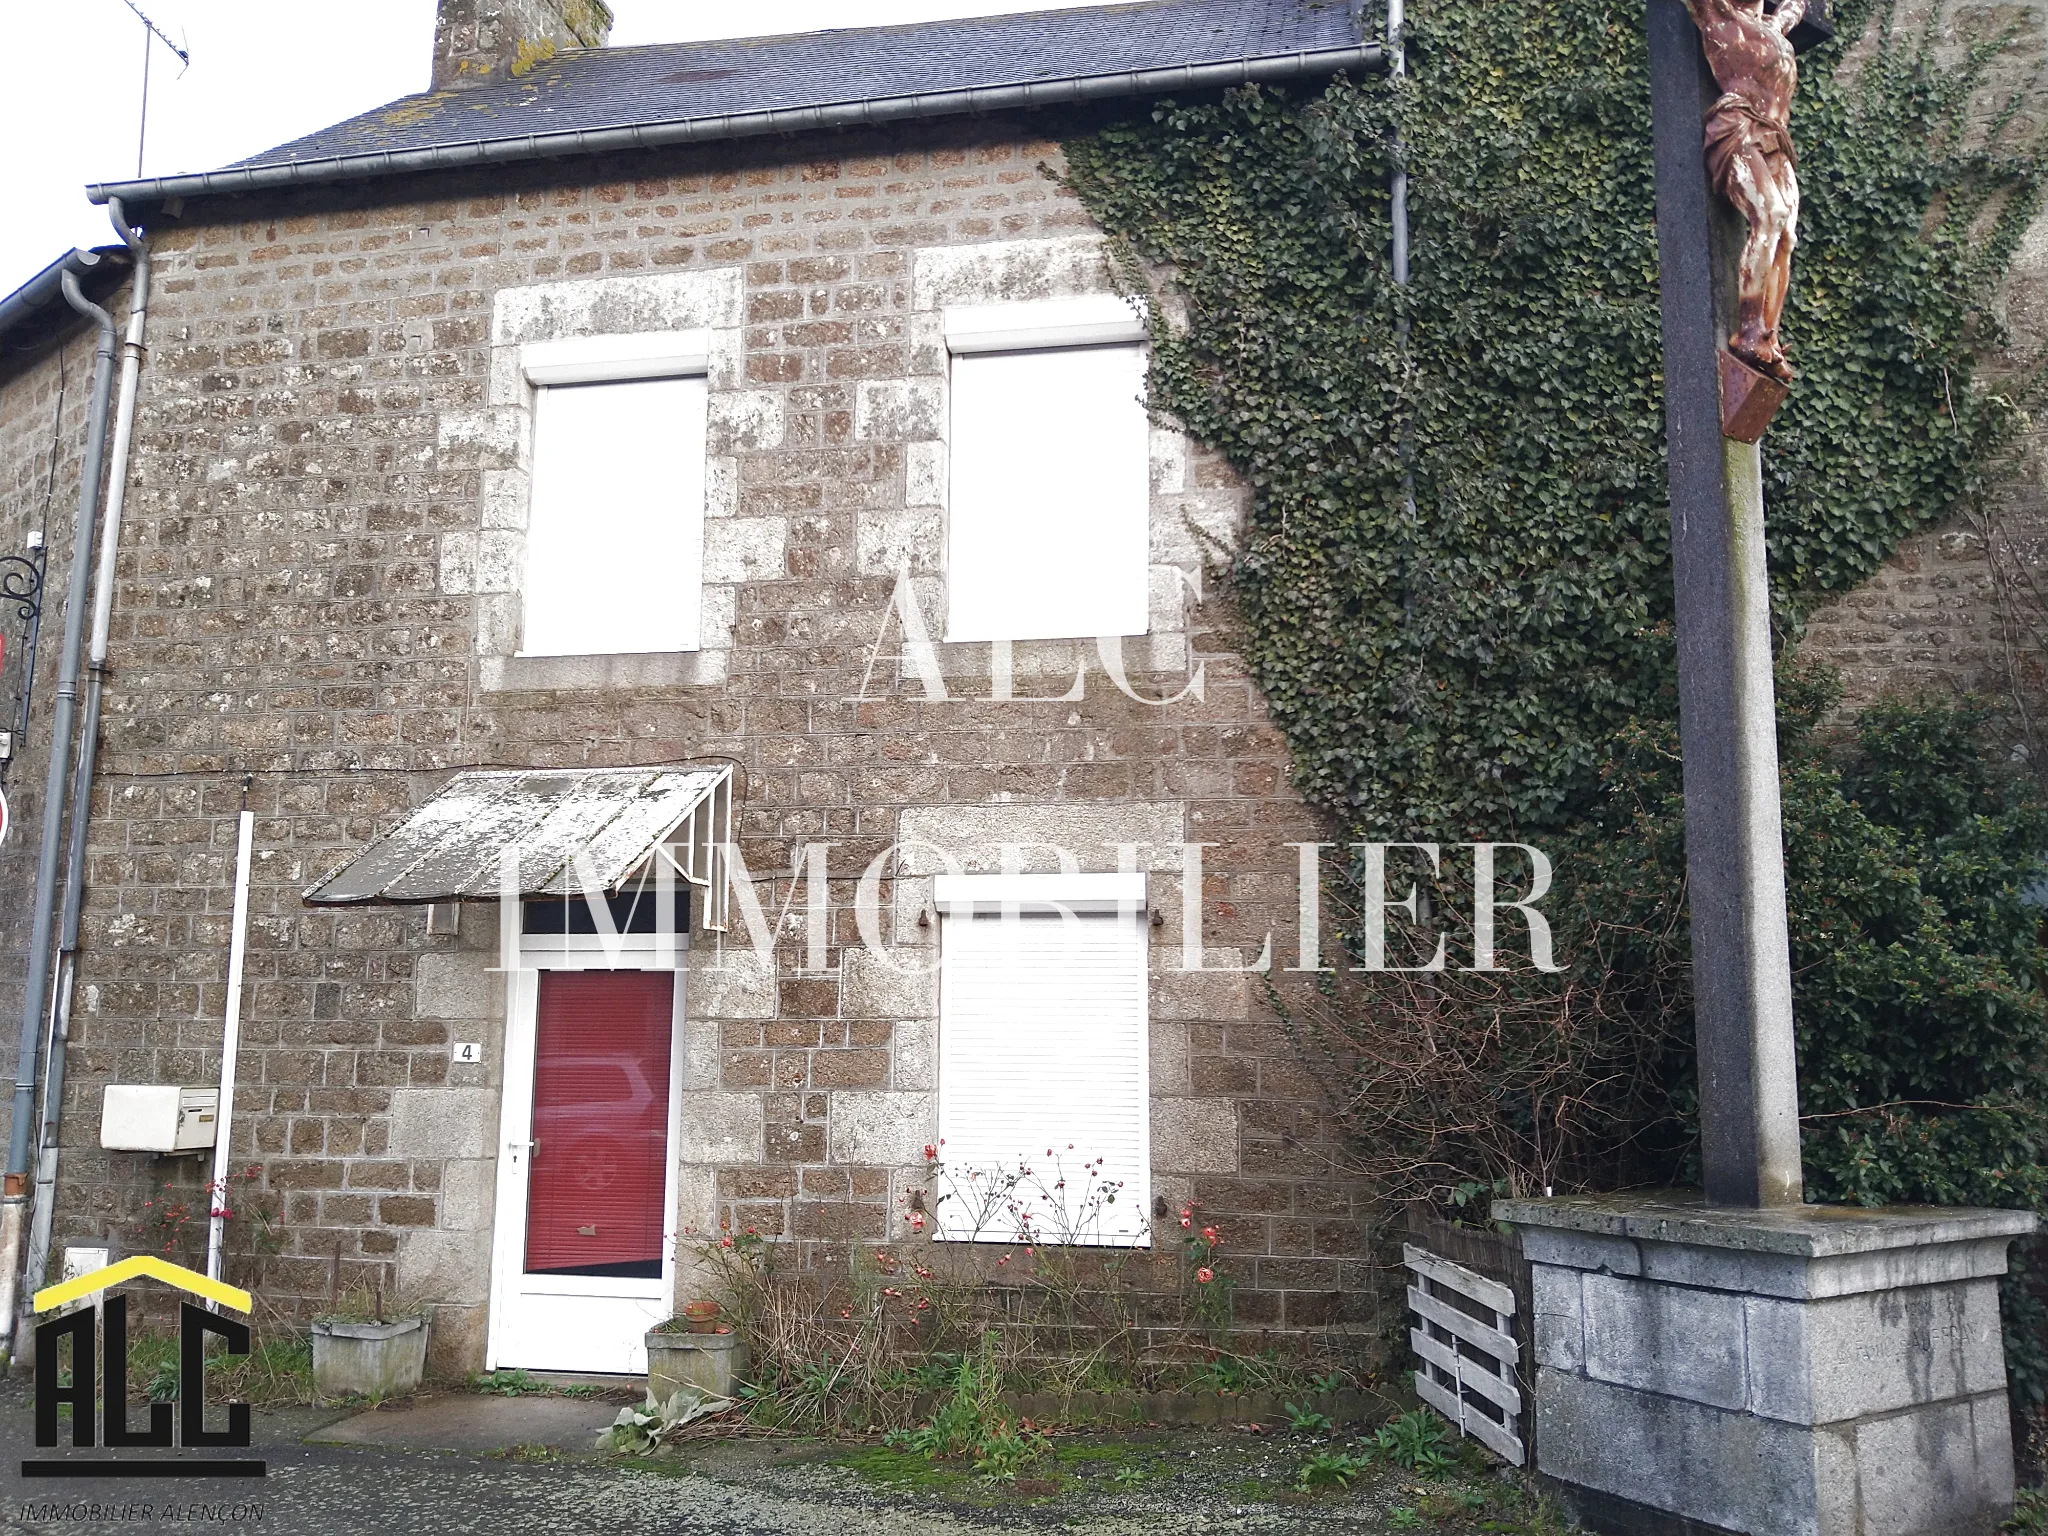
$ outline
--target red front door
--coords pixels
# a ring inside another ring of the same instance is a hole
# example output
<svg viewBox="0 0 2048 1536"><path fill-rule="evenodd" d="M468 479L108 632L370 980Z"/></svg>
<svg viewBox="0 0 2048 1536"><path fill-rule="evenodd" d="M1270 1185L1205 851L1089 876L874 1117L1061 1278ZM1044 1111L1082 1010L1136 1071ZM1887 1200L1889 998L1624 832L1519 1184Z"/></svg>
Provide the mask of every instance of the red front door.
<svg viewBox="0 0 2048 1536"><path fill-rule="evenodd" d="M674 973L548 970L540 974L525 1264L526 1272L658 1279L662 1274Z"/></svg>

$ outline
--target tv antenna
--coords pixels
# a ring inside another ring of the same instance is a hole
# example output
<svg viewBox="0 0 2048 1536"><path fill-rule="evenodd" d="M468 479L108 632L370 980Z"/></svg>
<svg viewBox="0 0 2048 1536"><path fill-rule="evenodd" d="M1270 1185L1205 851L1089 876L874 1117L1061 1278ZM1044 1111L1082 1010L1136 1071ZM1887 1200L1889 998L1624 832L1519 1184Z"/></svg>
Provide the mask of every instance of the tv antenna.
<svg viewBox="0 0 2048 1536"><path fill-rule="evenodd" d="M143 159L146 137L148 93L152 43L158 40L181 60L180 78L191 62L188 48L174 41L132 0L122 0L144 25L143 66L136 177L140 179L143 174Z"/></svg>

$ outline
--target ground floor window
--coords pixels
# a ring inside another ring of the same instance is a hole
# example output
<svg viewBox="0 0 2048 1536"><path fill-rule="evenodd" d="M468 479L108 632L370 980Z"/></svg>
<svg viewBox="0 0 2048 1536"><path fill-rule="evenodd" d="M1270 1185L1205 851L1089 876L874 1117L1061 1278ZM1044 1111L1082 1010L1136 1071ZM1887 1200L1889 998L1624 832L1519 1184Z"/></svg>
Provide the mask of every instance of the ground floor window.
<svg viewBox="0 0 2048 1536"><path fill-rule="evenodd" d="M984 911L954 909L944 918L939 1063L940 1174L935 1226L940 1236L962 1239L1127 1244L1143 1242L1149 1232L1149 1119L1147 1053L1147 932L1141 912L1014 907Z"/></svg>

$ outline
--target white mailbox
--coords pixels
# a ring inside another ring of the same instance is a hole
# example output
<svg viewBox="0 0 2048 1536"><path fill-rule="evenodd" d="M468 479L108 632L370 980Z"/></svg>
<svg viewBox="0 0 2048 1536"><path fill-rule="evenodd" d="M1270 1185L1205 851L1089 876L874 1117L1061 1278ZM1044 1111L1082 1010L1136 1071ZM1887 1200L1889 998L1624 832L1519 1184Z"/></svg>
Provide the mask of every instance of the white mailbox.
<svg viewBox="0 0 2048 1536"><path fill-rule="evenodd" d="M219 1089L170 1086L108 1085L104 1091L100 1140L102 1149L170 1153L204 1150L215 1144Z"/></svg>

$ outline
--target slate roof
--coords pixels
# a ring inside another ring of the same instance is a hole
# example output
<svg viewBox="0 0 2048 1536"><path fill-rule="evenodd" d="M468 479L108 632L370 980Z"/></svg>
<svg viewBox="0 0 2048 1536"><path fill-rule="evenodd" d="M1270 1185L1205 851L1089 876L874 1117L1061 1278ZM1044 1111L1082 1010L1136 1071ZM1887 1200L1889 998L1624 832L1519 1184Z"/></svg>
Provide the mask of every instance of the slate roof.
<svg viewBox="0 0 2048 1536"><path fill-rule="evenodd" d="M136 201L526 156L625 147L620 143L670 143L1015 105L1008 88L1048 86L1047 103L1160 90L1160 72L1204 70L1189 86L1217 84L1215 67L1257 62L1242 78L1266 78L1345 67L1328 56L1361 48L1361 24L1354 0L1140 0L1080 9L747 39L569 51L503 84L413 95L215 172L93 186L89 195ZM1086 91L1056 90L1059 82L1094 82Z"/></svg>

